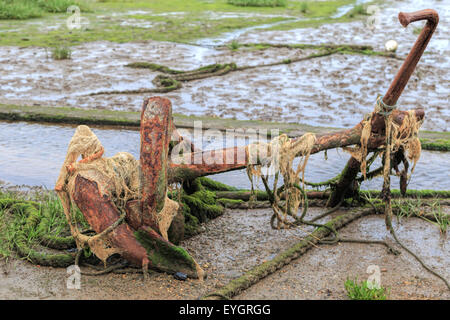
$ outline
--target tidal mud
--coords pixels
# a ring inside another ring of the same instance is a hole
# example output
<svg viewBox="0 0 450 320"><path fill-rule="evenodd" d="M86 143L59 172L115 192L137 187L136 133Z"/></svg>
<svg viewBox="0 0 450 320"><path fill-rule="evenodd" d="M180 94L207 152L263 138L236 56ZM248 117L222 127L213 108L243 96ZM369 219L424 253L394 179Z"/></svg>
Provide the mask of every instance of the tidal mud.
<svg viewBox="0 0 450 320"><path fill-rule="evenodd" d="M196 299L224 285L253 267L274 257L294 244L313 229L307 227L290 230L275 230L270 227L269 220L272 213L270 209L252 210L227 210L224 215L207 223L203 233L182 242L182 246L187 249L208 273L208 278L203 282L196 280L178 281L168 274L152 273L145 284L140 274L110 274L92 277L81 275L81 290L67 289L66 284L68 275L65 269L42 267L14 259L0 262L0 299L185 299ZM347 299L344 289L345 278L367 279L366 269L370 265L379 265L381 272L381 285L390 288L390 299L449 299L448 291L441 281L429 274L410 256L405 252L398 256L390 255L383 245L338 244L331 246L319 245L277 272L246 290L234 299ZM411 249L417 253L432 267L448 278L449 262L448 245L436 226L416 218L411 218L395 225L398 236ZM346 236L393 241L385 228L383 217L369 216L353 223L341 230L342 236ZM308 218L321 213L324 209L310 208ZM346 211L340 210L335 214L342 214ZM86 271L90 271L88 267L82 267ZM446 206L445 212L450 212Z"/></svg>
<svg viewBox="0 0 450 320"><path fill-rule="evenodd" d="M288 64L237 71L225 75L192 81L184 83L182 88L162 95L171 99L175 113L212 116L228 118L290 122L320 126L349 127L360 121L365 114L373 110L377 95L385 93L401 64L401 60L377 56L341 54L334 55ZM106 94L89 96L93 93L107 91L147 89L155 88L152 80L159 73L144 69L134 69L125 67L128 63L140 61L150 62L181 70L192 70L209 64L235 62L238 66L270 63L309 55L311 51L302 49L272 48L261 50L230 50L225 48L153 41L118 43L99 41L72 47L72 59L57 61L51 59L49 49L37 48L0 47L0 89L1 103L26 105L72 106L76 107L138 111L144 97L155 94ZM394 38L399 44L397 55L404 58L417 37L413 30L423 24L417 22L405 29L396 21L398 12L433 7L440 13L441 19L436 32L398 103L399 107L404 110L422 107L426 112L426 120L421 128L435 131L449 131L450 112L448 107L449 59L450 54L447 36L450 17L443 1L434 0L430 2L403 0L380 5L380 26L372 31L367 29L363 21L328 24L315 28L284 30L253 29L233 39L242 43L281 43L286 44L307 43L316 44L331 43L361 44L373 46L374 50L383 51L385 42Z"/></svg>

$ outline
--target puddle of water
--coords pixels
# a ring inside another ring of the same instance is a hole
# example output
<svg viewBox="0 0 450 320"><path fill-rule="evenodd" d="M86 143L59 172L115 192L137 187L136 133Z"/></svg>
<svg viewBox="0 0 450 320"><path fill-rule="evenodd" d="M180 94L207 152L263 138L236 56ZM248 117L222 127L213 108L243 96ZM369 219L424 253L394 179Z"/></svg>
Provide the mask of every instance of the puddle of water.
<svg viewBox="0 0 450 320"><path fill-rule="evenodd" d="M450 164L450 158L447 153L443 152L427 151L422 151L421 157L411 178L408 189L421 189L450 190L450 174L448 170L444 168ZM341 150L328 150L328 160L324 160L324 154L320 153L312 155L308 162L305 173L305 179L310 182L322 182L338 175L342 170L349 159L350 155ZM241 171L232 171L211 176L211 178L236 187L241 188L250 189L251 185L245 173ZM382 177L378 177L372 180L363 182L361 186L362 190L381 190L383 183ZM393 189L399 189L399 178L396 176L391 176L391 185ZM371 169L378 168L381 164L381 160L377 159ZM264 190L263 184L259 183L258 187L262 190Z"/></svg>
<svg viewBox="0 0 450 320"><path fill-rule="evenodd" d="M120 23L120 26L129 26L141 28L149 29L154 27L160 24L160 23L145 21L140 20L136 19L128 19L126 20L125 20Z"/></svg>
<svg viewBox="0 0 450 320"><path fill-rule="evenodd" d="M277 14L264 14L249 12L225 12L205 11L207 12L202 13L209 18L208 19L214 20L218 20L226 18L240 18L244 19L257 18L282 18L291 17L291 16L286 16L284 13L283 15ZM294 17L292 16L293 19Z"/></svg>
<svg viewBox="0 0 450 320"><path fill-rule="evenodd" d="M43 186L52 190L66 153L68 144L76 127L66 126L31 124L23 122L12 123L0 122L0 179L14 185ZM410 189L427 189L450 190L450 175L446 168L450 167L450 158L447 153L424 151L409 185ZM139 132L134 130L120 130L93 128L94 132L105 147L105 156L109 157L121 151L132 153L135 158L139 158ZM328 150L328 161L324 160L323 153L312 155L308 164L305 177L308 181L317 182L322 181L335 176L340 172L350 156L342 151ZM214 179L239 188L250 188L250 183L244 169L210 176ZM204 136L203 147L204 151L233 146L227 143L225 146L222 140L209 140ZM380 189L383 181L379 178L362 184L363 189ZM250 142L239 136L235 141L234 145L245 145ZM396 189L399 182L397 177L392 177L392 184ZM194 143L200 147L195 138L191 137Z"/></svg>

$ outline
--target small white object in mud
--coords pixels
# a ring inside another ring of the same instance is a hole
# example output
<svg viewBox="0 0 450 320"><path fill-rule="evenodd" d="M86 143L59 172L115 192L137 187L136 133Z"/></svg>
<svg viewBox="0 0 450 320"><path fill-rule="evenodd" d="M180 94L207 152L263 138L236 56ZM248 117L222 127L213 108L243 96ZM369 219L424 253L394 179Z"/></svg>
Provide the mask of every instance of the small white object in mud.
<svg viewBox="0 0 450 320"><path fill-rule="evenodd" d="M398 43L394 40L390 40L385 43L385 47L386 51L393 52L395 52L396 51L398 47Z"/></svg>

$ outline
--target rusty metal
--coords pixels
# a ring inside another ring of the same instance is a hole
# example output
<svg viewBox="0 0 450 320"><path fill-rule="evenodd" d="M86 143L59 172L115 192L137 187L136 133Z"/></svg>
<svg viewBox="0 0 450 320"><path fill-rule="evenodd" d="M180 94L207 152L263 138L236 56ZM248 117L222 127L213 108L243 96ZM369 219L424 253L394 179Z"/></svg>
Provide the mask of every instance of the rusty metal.
<svg viewBox="0 0 450 320"><path fill-rule="evenodd" d="M382 112L376 115L385 119L386 143L384 171L384 178L382 190L382 197L385 202L385 211L386 225L387 229L391 229L391 217L392 213L391 204L390 179L391 161L391 142L392 138L390 132L389 118L382 113L390 112L389 109L394 109L396 104L408 81L430 40L437 26L439 19L438 13L431 9L427 9L410 13L400 12L398 16L399 21L404 27L408 26L411 22L423 20L427 20L427 22L418 37L418 38L391 84L382 100ZM400 180L400 186L402 194L406 194L407 182L406 170L404 170Z"/></svg>
<svg viewBox="0 0 450 320"><path fill-rule="evenodd" d="M248 159L244 156L238 159L238 154L245 155L245 146L222 149L213 151L222 153L223 159L222 163L216 163L211 159L214 159L214 152L208 151L202 151L189 154L186 158L191 161L184 164L178 164L170 163L169 174L168 179L170 183L193 179L197 177L246 168ZM311 150L311 154L330 149L352 145L360 143L363 125L361 121L353 128L331 133L322 134L317 136L316 142ZM379 133L371 136L368 142L368 149L375 149L382 145L385 141L383 133L385 125L382 116L379 121L373 122L372 132ZM408 111L393 110L393 120L396 124L401 125ZM416 119L420 122L424 117L424 111L421 109L415 109ZM234 154L233 162L227 164L227 154ZM194 163L196 159L201 159L198 164Z"/></svg>
<svg viewBox="0 0 450 320"><path fill-rule="evenodd" d="M78 175L75 182L75 188L73 198L77 206L83 214L87 221L94 231L98 234L105 230L121 217L110 197L101 194L98 183L90 180ZM110 233L106 237L112 246L119 249L122 256L133 264L144 267L148 266L149 262L145 248L137 241L133 234L134 230L127 224L123 223L116 228Z"/></svg>
<svg viewBox="0 0 450 320"><path fill-rule="evenodd" d="M439 20L439 17L436 11L431 9L428 9L410 13L400 12L398 16L400 23L405 27L412 22L422 20L427 20L426 24L395 77L382 100L386 108L394 108L409 79L422 55L436 28ZM376 144L380 145L386 142L385 132L386 130L386 119L383 113L377 113L372 117L371 126L372 126L368 149L373 148L373 139L379 139ZM349 187L349 183L354 180L359 170L356 170L359 162L352 158L347 162L347 167L355 169L347 171L348 176L344 177L347 182L342 184L341 189L337 188L333 194L334 198L330 205L336 204L342 193ZM390 176L388 175L384 180L382 192L384 200L390 204ZM394 123L401 124L407 113L394 110L392 115ZM404 170L401 175L400 184L402 193L406 193L407 181L407 175ZM415 110L416 120L423 120L425 113L423 110L419 109ZM359 140L353 143L358 144ZM382 110L385 112L389 110Z"/></svg>
<svg viewBox="0 0 450 320"><path fill-rule="evenodd" d="M430 9L427 9L410 13L399 12L398 18L403 27L407 27L412 22L423 20L428 20L418 37L415 43L384 96L383 101L385 104L390 106L395 105L402 92L429 42L436 28L439 21L438 13L434 10Z"/></svg>
<svg viewBox="0 0 450 320"><path fill-rule="evenodd" d="M140 131L141 141L140 155L141 173L140 181L142 222L156 230L159 228L155 216L164 206L167 189L167 168L169 144L173 127L171 109L171 104L169 100L161 97L152 97L144 101L144 105L141 114L141 127Z"/></svg>

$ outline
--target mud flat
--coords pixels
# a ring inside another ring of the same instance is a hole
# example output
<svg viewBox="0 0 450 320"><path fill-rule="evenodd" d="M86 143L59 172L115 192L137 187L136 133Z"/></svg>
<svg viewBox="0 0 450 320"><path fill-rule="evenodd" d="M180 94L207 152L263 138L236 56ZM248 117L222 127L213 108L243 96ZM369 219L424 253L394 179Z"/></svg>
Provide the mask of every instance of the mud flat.
<svg viewBox="0 0 450 320"><path fill-rule="evenodd" d="M360 121L364 114L371 111L377 94L384 92L401 64L400 60L376 56L340 54L303 62L251 69L187 83L179 90L164 95L172 100L175 112L191 115L241 119L279 121L319 126L349 127ZM143 69L132 69L124 66L130 62L147 61L182 70L191 70L207 64L235 62L239 65L253 65L308 56L311 52L303 49L271 48L231 51L225 48L152 41L135 43L91 42L72 47L72 60L58 61L51 60L49 50L37 47L0 47L0 89L1 103L25 106L73 106L87 109L139 111L144 95L89 95L98 91L155 88L151 81L158 73ZM227 210L224 215L204 225L204 232L182 243L210 275L204 282L192 280L181 282L166 274L153 273L145 284L139 274L118 275L112 274L95 277L82 276L82 290L67 290L67 270L35 266L19 260L0 261L0 298L24 299L195 299L221 286L262 262L273 258L313 229L273 230L268 223L272 212L268 209L253 210ZM416 37L411 28L402 31L395 17L399 11L422 9L424 5L435 8L441 13L441 22L435 35L399 103L402 109L424 107L427 113L423 129L447 131L450 118L448 109L449 51L447 38L449 15L443 1L406 1L389 2L382 6L380 27L371 33L359 22L325 25L317 29L298 29L301 19L265 25L226 35L222 43L232 40L249 43L323 43L327 42L371 44L376 50L382 50L385 41L394 37L400 43L399 56L404 56ZM273 275L266 278L235 298L270 299L345 299L344 283L347 278L365 279L367 265L378 265L382 271L382 285L390 288L391 299L449 299L449 293L440 281L427 273L407 253L394 257L378 245L340 244L333 246L319 246ZM0 178L0 187L22 184L52 189L74 127L18 123L0 123ZM395 225L401 240L421 256L429 265L448 278L450 261L448 242L435 225L411 218ZM409 187L419 189L450 189L448 172L449 162L447 153L423 152ZM139 134L134 130L112 130L94 129L106 148L106 157L123 150L138 156ZM324 180L339 173L349 156L342 152L330 151L326 162L322 154L313 156L305 177L314 182ZM392 240L385 229L382 217L372 216L356 222L343 229L342 235L370 239ZM212 177L217 180L242 188L251 186L244 172L236 171ZM158 27L152 22L124 18L122 26ZM221 141L193 141L208 149L221 148ZM380 189L381 180L363 184L363 188ZM324 209L312 208L308 214L320 214ZM244 19L243 14L230 17ZM203 39L203 45L212 39ZM134 12L138 15L148 12Z"/></svg>
<svg viewBox="0 0 450 320"><path fill-rule="evenodd" d="M163 95L172 99L174 112L190 115L297 123L316 126L349 127L360 121L364 114L372 111L377 95L385 92L401 64L401 60L377 56L363 55L335 54L330 56L294 63L232 72L227 75L186 82L181 89ZM4 67L0 72L0 94L3 104L82 107L92 109L139 111L144 97L152 94L106 94L93 96L89 94L104 91L154 89L153 78L159 73L145 69L135 69L124 67L129 63L139 61L155 63L179 70L190 70L210 64L235 62L238 66L264 64L307 56L311 52L304 49L268 48L257 50L231 50L221 47L210 47L148 40L144 42L116 43L104 41L91 42L72 47L72 60L56 61L50 58L50 53L46 48L32 47L0 47L0 62ZM421 128L436 131L448 131L450 119L448 104L449 62L450 53L447 39L450 17L443 1L434 0L430 2L407 0L380 5L380 26L373 31L368 30L361 21L343 23L325 24L317 28L295 28L295 24L273 26L284 30L252 30L242 34L234 40L244 43L261 43L286 44L309 43L315 44L338 43L369 45L381 52L386 41L393 38L399 42L398 57L404 57L417 37L412 28L420 28L421 22L405 29L396 21L397 13L402 10L413 10L429 6L437 9L441 16L441 21L423 57L400 99L398 104L401 110L422 107L426 110L426 120Z"/></svg>
<svg viewBox="0 0 450 320"><path fill-rule="evenodd" d="M384 93L402 61L383 57L354 55L333 55L296 63L238 71L222 76L187 82L181 89L162 95L172 100L174 112L189 115L203 115L227 118L288 122L319 126L350 127L360 120L364 114L372 111L377 95ZM202 48L184 45L160 43L138 44L134 43L116 44L102 42L85 44L74 49L73 60L51 61L43 48L0 48L0 63L7 65L0 73L0 92L3 104L66 106L112 110L139 111L143 97L155 94L106 94L90 96L94 92L122 90L155 89L152 80L158 73L143 69L126 68L126 64L137 61L148 61L187 71L206 64L235 62L239 65L267 63L309 55L307 50L271 49L252 52L244 51L235 52L230 56L227 51ZM450 115L446 107L448 103L445 86L448 72L440 66L422 63L413 76L399 102L402 109L424 107L427 113L423 129L447 132Z"/></svg>
<svg viewBox="0 0 450 320"><path fill-rule="evenodd" d="M303 256L274 274L269 276L234 298L237 299L346 299L346 293L343 283L348 279L361 281L367 279L369 275L366 271L369 265L377 265L381 271L381 286L391 289L389 299L431 299L448 300L450 296L448 289L443 282L425 271L413 257L404 251L398 256L388 254L385 247L376 245L341 243L336 246L322 246L314 248ZM448 279L450 275L449 271L450 261L448 242L445 237L440 236L436 228L429 224L425 224L416 218L405 221L395 227L399 238L406 246L421 257L429 265ZM344 228L340 233L342 238L348 237L364 239L393 241L386 230L383 217L371 216L357 221Z"/></svg>
<svg viewBox="0 0 450 320"><path fill-rule="evenodd" d="M215 115L226 118L248 119L270 121L303 123L316 126L350 127L361 120L365 114L372 111L377 95L385 92L393 77L401 65L401 61L379 57L348 55L334 55L327 57L319 58L303 63L302 62L230 73L224 76L190 82L180 89L166 95L181 113ZM440 82L438 74L446 77L446 71L441 71L431 66L422 66L417 70L426 81L420 81L416 73L410 81L399 101L400 108L404 110L421 107L426 109L426 119L422 128L428 130L447 131L450 118L446 106L448 102L444 88L445 84ZM193 108L203 106L202 111Z"/></svg>
<svg viewBox="0 0 450 320"><path fill-rule="evenodd" d="M297 242L313 229L306 228L291 230L272 230L268 221L272 213L270 209L254 210L229 210L222 216L206 224L205 232L183 242L182 246L189 251L208 273L208 277L203 283L197 280L177 281L169 274L152 273L148 282L143 283L141 274L111 274L93 277L81 276L81 290L66 289L67 270L35 266L24 261L14 260L0 262L0 299L125 299L195 299L222 286L251 268L274 257ZM390 287L390 299L450 299L446 286L428 273L404 251L400 256L390 255L384 247L375 245L340 244L332 246L318 246L276 273L264 279L240 295L237 299L346 299L344 284L347 277L352 278L357 277L362 280L367 278L366 269L369 265L378 265L382 271L381 282L383 286ZM415 218L411 218L396 226L396 231L402 241L421 256L431 266L448 278L450 260L447 241L441 236L436 226ZM343 229L340 234L346 236L393 241L385 229L382 217L370 216L353 223ZM323 209L311 208L308 214L315 215L321 213ZM335 214L346 213L342 210Z"/></svg>

